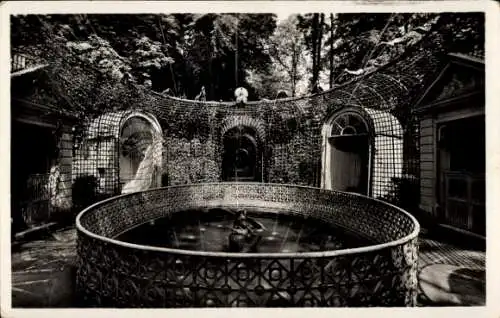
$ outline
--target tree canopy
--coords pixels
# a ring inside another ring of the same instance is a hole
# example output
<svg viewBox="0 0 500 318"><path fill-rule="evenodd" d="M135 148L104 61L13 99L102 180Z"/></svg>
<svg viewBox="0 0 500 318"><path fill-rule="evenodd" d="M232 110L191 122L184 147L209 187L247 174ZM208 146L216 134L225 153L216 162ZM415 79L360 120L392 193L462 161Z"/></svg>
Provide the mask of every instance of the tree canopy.
<svg viewBox="0 0 500 318"><path fill-rule="evenodd" d="M327 14L323 13L298 14L279 21L274 14L209 14L120 14L28 15L11 17L11 36L12 50L50 62L57 58L78 60L84 65L98 70L109 82L109 89L115 83L130 82L158 92L194 99L204 88L207 100L233 100L236 87L245 86L249 92L249 100L276 98L281 90L289 96L298 96L333 87L354 76L374 70L392 61L426 37L433 36L434 45L448 51L481 54L484 50L484 14L480 13L382 13L378 14L354 13Z"/></svg>

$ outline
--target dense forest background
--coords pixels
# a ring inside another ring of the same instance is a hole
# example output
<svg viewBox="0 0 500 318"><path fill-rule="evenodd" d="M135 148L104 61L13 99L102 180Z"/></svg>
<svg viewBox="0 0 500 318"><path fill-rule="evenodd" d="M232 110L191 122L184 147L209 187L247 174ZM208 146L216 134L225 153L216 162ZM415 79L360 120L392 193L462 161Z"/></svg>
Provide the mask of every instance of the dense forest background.
<svg viewBox="0 0 500 318"><path fill-rule="evenodd" d="M332 88L356 76L372 71L392 61L426 37L433 36L436 45L446 51L480 55L484 54L484 13L451 13L431 14L427 13L369 14L331 14L317 13L292 15L285 18L270 14L210 14L157 14L153 15L105 14L83 15L28 15L11 17L11 46L13 52L26 54L46 62L56 58L80 60L91 68L97 69L110 83L129 81L161 93L192 99L221 100L234 100L234 89L242 85L249 90L249 100L276 99L282 91L288 96L300 96Z"/></svg>

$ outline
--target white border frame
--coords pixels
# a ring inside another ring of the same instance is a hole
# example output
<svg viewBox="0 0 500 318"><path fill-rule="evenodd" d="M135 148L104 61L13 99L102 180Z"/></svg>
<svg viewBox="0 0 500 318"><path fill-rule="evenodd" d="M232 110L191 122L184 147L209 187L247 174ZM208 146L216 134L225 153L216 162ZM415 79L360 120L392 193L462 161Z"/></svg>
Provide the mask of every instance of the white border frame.
<svg viewBox="0 0 500 318"><path fill-rule="evenodd" d="M25 1L0 3L1 16L0 23L1 47L0 85L1 110L4 122L0 127L0 146L9 152L10 148L10 63L9 59L10 37L9 14L82 13L181 13L190 12L194 13L211 12L225 13L234 12L276 12L282 15L311 12L460 12L482 11L486 13L486 75L487 175L487 231L488 235L486 260L487 268L487 305L483 307L449 307L408 309L404 308L373 308L317 309L311 308L289 309L270 308L260 309L161 309L145 310L137 309L115 310L87 309L11 309L10 244L10 156L1 157L5 168L0 171L0 177L3 194L1 202L0 222L2 229L0 238L1 308L0 316L9 317L51 317L55 316L74 317L80 315L84 317L132 317L143 314L155 317L175 316L180 317L202 314L206 317L260 316L302 318L307 315L319 317L368 317L404 316L409 317L436 316L473 317L500 317L500 272L500 241L495 235L500 224L500 214L492 212L500 208L499 196L500 190L500 166L500 126L494 120L500 116L496 92L500 91L499 70L499 60L495 51L499 48L499 6L493 1L386 1L382 0L367 1L241 1L237 2L225 1L172 1L168 2L156 1L147 2L129 1L125 2L111 1L57 1L33 2Z"/></svg>

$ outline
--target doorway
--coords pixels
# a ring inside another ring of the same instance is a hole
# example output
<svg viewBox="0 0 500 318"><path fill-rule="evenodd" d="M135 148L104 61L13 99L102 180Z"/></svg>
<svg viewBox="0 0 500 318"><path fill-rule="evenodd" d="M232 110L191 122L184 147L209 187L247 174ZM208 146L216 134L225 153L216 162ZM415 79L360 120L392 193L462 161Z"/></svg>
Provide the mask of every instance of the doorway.
<svg viewBox="0 0 500 318"><path fill-rule="evenodd" d="M367 195L368 191L369 146L369 140L367 135L361 135L343 136L336 136L330 137L328 141L331 147L330 168L332 188L341 191L353 192Z"/></svg>
<svg viewBox="0 0 500 318"><path fill-rule="evenodd" d="M44 218L48 212L49 197L45 186L48 181L48 176L52 162L55 158L55 154L56 146L54 137L52 133L53 129L50 127L29 124L13 121L11 135L11 215L13 219L14 232L23 227L27 217L26 213L30 214L29 219L35 222L40 218Z"/></svg>
<svg viewBox="0 0 500 318"><path fill-rule="evenodd" d="M359 193L360 194L368 195L370 190L370 158L371 140L368 131L368 126L364 119L356 112L352 111L346 111L334 116L325 126L326 131L323 132L325 137L325 151L323 159L323 187L334 190Z"/></svg>
<svg viewBox="0 0 500 318"><path fill-rule="evenodd" d="M438 200L440 207L440 218L454 226L480 234L485 234L485 179L486 157L485 132L485 116L475 116L467 118L441 123L438 127L438 185Z"/></svg>

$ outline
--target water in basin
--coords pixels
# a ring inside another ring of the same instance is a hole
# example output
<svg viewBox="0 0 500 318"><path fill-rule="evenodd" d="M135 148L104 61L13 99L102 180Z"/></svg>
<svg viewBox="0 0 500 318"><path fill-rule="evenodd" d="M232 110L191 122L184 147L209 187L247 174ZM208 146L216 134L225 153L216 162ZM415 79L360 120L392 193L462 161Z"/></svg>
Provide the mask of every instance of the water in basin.
<svg viewBox="0 0 500 318"><path fill-rule="evenodd" d="M370 244L371 242L346 232L342 229L316 219L306 218L302 216L272 213L253 213L249 211L246 218L259 225L246 236L236 238L238 252L271 253L299 253L304 252L327 251L365 246ZM235 221L238 217L234 211L226 209L216 209L204 210L203 209L176 212L169 217L158 219L153 222L146 223L129 230L116 237L116 239L127 242L144 245L182 249L186 250L220 252L235 252L232 244L235 240L230 238L234 233Z"/></svg>

